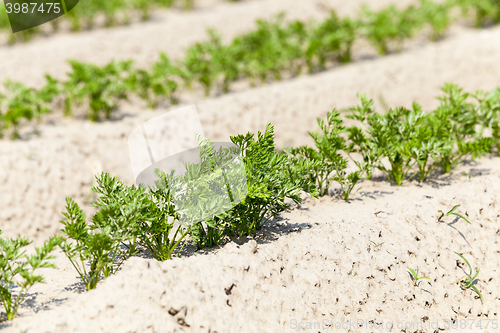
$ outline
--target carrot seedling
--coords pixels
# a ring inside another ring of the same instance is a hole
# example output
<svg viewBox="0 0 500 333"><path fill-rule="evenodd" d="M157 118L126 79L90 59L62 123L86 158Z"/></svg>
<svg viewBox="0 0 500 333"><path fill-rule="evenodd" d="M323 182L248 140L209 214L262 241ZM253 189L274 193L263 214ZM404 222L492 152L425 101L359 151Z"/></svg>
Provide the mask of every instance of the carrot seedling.
<svg viewBox="0 0 500 333"><path fill-rule="evenodd" d="M419 270L418 265L416 271L411 268L407 267L410 270L412 278L414 283L412 284L415 286L418 280L425 279L430 279L429 277L425 277L425 276L418 277L418 272Z"/></svg>
<svg viewBox="0 0 500 333"><path fill-rule="evenodd" d="M464 217L464 216L460 214L455 212L455 210L461 205L455 205L452 209L445 214L443 211L439 210L437 211L441 213L441 215L438 219L438 221L440 221L442 217L450 215L454 215L459 217L463 219L470 224L472 223Z"/></svg>
<svg viewBox="0 0 500 333"><path fill-rule="evenodd" d="M479 270L478 269L474 276L472 276L472 268L468 261L460 254L456 252L455 253L459 256L466 262L468 266L470 271L469 274L463 277L456 281L457 284L460 284L461 289L466 290L464 289L472 288L480 297L482 305L483 303L483 299L481 294L477 288L473 284L473 282L476 278L479 272Z"/></svg>

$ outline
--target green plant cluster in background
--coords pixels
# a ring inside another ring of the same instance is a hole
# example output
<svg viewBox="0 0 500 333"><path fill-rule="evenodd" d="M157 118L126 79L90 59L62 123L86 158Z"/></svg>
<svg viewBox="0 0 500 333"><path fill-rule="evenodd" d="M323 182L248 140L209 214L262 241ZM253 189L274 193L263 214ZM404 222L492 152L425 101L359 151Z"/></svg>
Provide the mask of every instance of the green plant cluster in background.
<svg viewBox="0 0 500 333"><path fill-rule="evenodd" d="M54 247L59 246L71 261L88 290L95 288L99 281L116 272L125 259L146 248L157 260L167 260L178 254L189 241L199 248L217 246L230 236L250 236L287 208L286 198L300 204L300 193L305 192L313 196L325 195L333 181L339 184L342 198L348 201L362 177L372 179L375 168L381 170L389 180L399 185L413 177L424 183L434 172L449 173L466 158L476 159L494 150L500 152L500 91L467 93L456 85L448 84L443 87L439 107L427 113L415 102L411 108L398 107L381 114L375 112L372 100L360 94L360 105L350 109L349 118L358 122L357 126L346 127L339 113L334 109L323 119L318 119L319 132L309 132L315 147L301 146L276 153L274 127L269 123L264 133L239 135L230 138L240 152L246 178L247 192L242 200L222 213L206 216L186 207L179 209L174 200L179 191L167 184L179 184L193 191L203 192L209 182L196 180L200 170L215 172L210 142L200 142L201 163L186 165L187 171L183 177L159 172L161 186L149 189L127 185L106 173L99 175L93 191L101 196L92 204L100 210L88 220L76 202L68 197L62 232L68 237L53 237L31 257L20 250L30 243L26 238L0 239L0 298L8 320L14 317L29 288L44 279L33 272L40 267L53 267L47 262ZM252 83L280 80L285 72L296 76L305 70L312 72L325 69L331 64L352 61L351 46L358 37L367 38L381 55L399 47L404 40L413 36L426 25L431 27L431 40L440 38L452 20L451 10L458 5L466 15L475 15L475 26L499 23L500 5L495 1L473 1L457 0L439 4L424 0L419 5L401 9L391 6L376 12L364 6L358 19L341 19L333 11L326 21L305 23L298 21L285 24L282 15L271 21L259 20L255 30L237 37L225 46L217 32L209 31L210 40L196 44L188 49L184 60L174 63L163 52L150 69L136 69L131 61L113 61L103 66L70 61L71 70L66 81L59 81L47 75L47 84L39 90L8 80L0 96L0 136L18 137L20 126L49 112L57 99L61 101L65 115L72 115L76 106L84 104L92 121L110 117L120 101L135 93L153 109L165 99L177 104L179 91L197 84L208 94L215 88L228 93L232 82L247 78ZM474 274L468 262L460 255L469 266L470 274L456 282L464 289L471 288L478 292L472 284L479 271ZM155 5L170 5L170 1L157 2L129 1L140 9ZM114 15L124 8L109 2L109 25L116 23ZM207 197L206 207L220 204L217 197ZM82 12L78 19L79 25L92 23ZM190 223L183 222L183 215L199 216ZM349 156L357 168L348 173ZM233 200L239 193L228 191ZM446 214L454 214L455 207Z"/></svg>
<svg viewBox="0 0 500 333"><path fill-rule="evenodd" d="M120 25L126 25L130 23L130 15L135 13L140 15L142 21L146 21L150 19L152 11L161 8L169 8L178 3L183 10L194 10L195 0L110 0L106 1L94 0L81 0L76 7L63 16L50 22L54 32L59 29L61 21L69 21L72 31L79 31L83 29L91 29L95 27L95 18L101 15L104 16L104 27L110 27ZM11 34L9 38L9 43L12 44L18 42L27 42L42 31L39 26L15 34ZM10 26L8 16L3 1L0 4L0 31L10 31ZM230 1L241 1L239 0L227 0Z"/></svg>
<svg viewBox="0 0 500 333"><path fill-rule="evenodd" d="M30 242L24 239L0 240L0 297L9 319L13 318L29 287L43 279L39 276L33 276L33 271L40 267L50 267L46 260L50 251L58 245L70 260L88 290L96 288L98 282L116 272L126 258L137 254L142 249L148 250L155 259L162 261L178 255L188 242L200 248L220 245L229 237L250 236L289 207L287 199L299 204L301 193L308 193L314 197L327 194L331 182L340 184L342 198L347 201L362 175L371 175L374 168L379 168L398 185L416 175L424 182L437 167L444 173L449 172L467 156L477 158L493 149L500 142L499 131L500 89L488 94L480 92L468 95L455 85L447 84L443 89L440 107L426 114L416 102L411 109L397 108L380 115L373 110L373 102L360 94L361 105L351 108L350 118L359 121L363 126L345 127L339 113L335 109L327 114L326 120L318 119L319 132L309 132L315 143L315 147L304 146L276 152L274 127L269 123L264 133L231 136L234 147L214 151L209 140L199 141L200 163L185 163L186 173L182 176L156 170L159 177L156 187L129 186L105 172L95 177L97 185L91 190L100 195L92 204L100 209L88 221L82 210L74 200L67 198L62 231L67 237L54 237L34 256L26 258L26 265L17 262L24 254L18 250ZM225 171L227 194L235 204L226 207L222 212L210 213L213 207L226 204L221 196L206 194L213 183L213 178L221 176L217 168L236 155L241 159L244 175ZM466 279L458 280L462 289L472 288L481 296L472 283L477 276L472 270ZM357 169L348 173L346 155L358 153ZM12 286L15 282L22 288L14 298ZM230 187L227 179L241 179L236 186ZM19 274L26 282L12 279ZM431 126L438 117L441 125ZM493 136L484 136L487 128ZM455 214L456 205L447 215ZM414 281L422 278L415 272ZM183 216L193 217L187 223ZM179 204L179 195L186 204ZM466 101L471 97L476 103ZM242 200L233 201L240 196Z"/></svg>
<svg viewBox="0 0 500 333"><path fill-rule="evenodd" d="M0 302L4 308L7 320L12 320L16 314L21 304L24 300L32 286L37 283L45 281L42 275L35 275L35 270L42 268L56 267L47 260L54 259L50 254L56 246L60 245L64 239L60 236L53 236L41 247L35 249L35 254L27 255L23 248L32 243L29 239L25 237L18 236L16 239L12 238L5 239L0 237ZM18 288L17 292L14 292L14 287ZM0 321L3 319L0 315Z"/></svg>
<svg viewBox="0 0 500 333"><path fill-rule="evenodd" d="M136 69L132 61L114 61L102 66L70 61L71 70L66 81L59 81L47 75L47 86L38 90L7 80L0 95L0 137L5 130L9 130L12 138L18 137L18 128L33 119L37 119L55 107L52 103L55 98L62 97L64 113L69 116L76 105L86 102L89 119L96 121L103 117L109 118L120 101L135 93L153 109L166 99L172 104L178 103L180 92L184 89L192 89L194 84L201 86L207 96L215 89L226 94L234 82L243 79L248 79L252 85L271 80L280 80L284 74L298 75L305 70L312 72L323 70L332 64L347 62L352 60L351 47L357 38L365 38L383 55L427 26L431 27L431 40L442 36L453 19L452 9L459 5L465 15L480 11L478 3L455 0L437 4L428 0L422 0L419 6L410 6L402 10L392 5L375 12L364 5L357 19L339 18L333 10L328 18L322 22L306 22L296 21L285 23L283 13L271 21L258 20L256 29L238 36L225 46L215 30L209 30L209 39L189 47L183 60L173 61L164 53L160 53L160 59L148 69ZM496 23L492 10L498 8L492 5L487 14L481 16L481 24ZM443 159L441 163L452 165L459 155L450 156L448 160ZM423 173L420 178L426 178L427 166L420 165ZM169 1L157 1L162 5L168 5ZM371 176L368 168L366 176ZM401 166L403 172L406 165ZM373 156L364 156L369 159Z"/></svg>

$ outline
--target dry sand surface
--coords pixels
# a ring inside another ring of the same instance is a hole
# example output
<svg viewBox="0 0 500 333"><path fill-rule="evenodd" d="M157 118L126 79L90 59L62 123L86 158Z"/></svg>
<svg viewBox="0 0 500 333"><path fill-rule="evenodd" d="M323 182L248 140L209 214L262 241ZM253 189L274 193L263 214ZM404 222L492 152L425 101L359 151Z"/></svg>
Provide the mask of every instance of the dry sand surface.
<svg viewBox="0 0 500 333"><path fill-rule="evenodd" d="M347 331L345 323L360 321L351 331L388 331L388 323L395 325L391 332L420 332L418 326L408 326L408 322L424 322L421 332L436 332L452 319L497 319L500 308L499 255L500 157L487 157L461 166L450 175L435 175L428 183L407 182L396 188L382 177L360 183L361 189L348 204L333 196L307 200L268 225L253 238L235 239L218 249L196 252L162 263L146 258L130 258L119 272L101 283L96 290L84 293L71 263L59 251L55 262L59 269L44 269L47 283L35 286L15 321L0 326L4 332L150 332L291 332L297 325L318 322L323 326L305 330L310 332ZM377 107L382 111L379 95L392 107L419 102L427 111L436 106L440 87L446 82L455 82L470 91L500 87L500 27L477 31L456 25L445 39L437 43L414 42L401 53L378 58L365 44L357 45L356 62L324 72L249 89L245 84L228 95L205 98L196 93L183 95L180 106L196 103L206 138L228 142L229 136L264 129L267 122L274 123L278 148L311 143L306 130L315 130L317 117L323 117L333 108L344 109L357 103L356 93L364 92L376 100ZM6 236L28 235L37 246L59 229L67 195L75 199L89 215L93 175L105 170L129 184L133 183L127 144L128 134L143 122L174 108L146 110L142 101L124 103L111 121L96 123L53 115L37 126L40 136L33 136L29 127L18 141L0 140L0 228ZM255 18L266 18L285 10L290 18L324 18L327 6L337 9L341 15L352 15L363 1L327 1L257 0L238 3L217 2L192 13L169 11L158 13L154 22L74 34L60 34L28 44L0 48L0 82L8 77L35 87L42 85L45 72L64 80L67 58L103 64L113 59L134 59L140 68L154 62L162 49L175 58L181 57L186 47L206 36L205 29L214 26L228 38L253 27ZM454 251L464 254L479 272L477 287L483 294L484 306L473 291L463 291L454 282L469 271ZM448 210L457 203L473 224L451 217L437 223L438 210ZM430 279L413 286L407 267L417 268ZM500 332L491 326L487 329L465 329L461 332ZM378 8L391 2L373 0L368 2ZM375 249L370 240L383 244Z"/></svg>

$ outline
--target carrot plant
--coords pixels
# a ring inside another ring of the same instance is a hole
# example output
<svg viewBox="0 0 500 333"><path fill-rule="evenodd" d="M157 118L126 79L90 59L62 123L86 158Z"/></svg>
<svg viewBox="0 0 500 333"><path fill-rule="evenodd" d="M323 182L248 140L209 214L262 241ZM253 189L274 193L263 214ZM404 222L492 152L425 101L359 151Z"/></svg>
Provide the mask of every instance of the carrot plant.
<svg viewBox="0 0 500 333"><path fill-rule="evenodd" d="M343 122L339 113L335 109L331 112L327 113L326 123L323 119L318 118L317 120L321 133L308 132L315 142L316 149L306 146L302 146L285 151L292 156L299 156L307 160L312 162L310 174L311 178L318 188L320 196L327 194L332 181L337 181L340 185L343 198L348 201L353 189L366 171L366 165L356 162L356 164L360 170L355 171L348 174L345 170L347 166L347 159L341 155L341 151L347 151L345 139L340 135L346 132Z"/></svg>
<svg viewBox="0 0 500 333"><path fill-rule="evenodd" d="M258 137L256 141L253 134L240 135L231 137L231 141L241 150L246 171L248 193L244 199L230 210L224 218L230 226L231 234L239 236L248 235L261 228L269 220L277 217L279 213L288 208L288 204L285 203L285 198L290 198L296 203L300 203L300 191L307 191L314 196L318 194L316 186L310 178L307 171L311 166L310 162L299 158L300 162L281 153L275 152L274 135L274 127L269 123L264 133L258 132Z"/></svg>
<svg viewBox="0 0 500 333"><path fill-rule="evenodd" d="M43 276L34 274L38 268L54 268L56 267L47 260L54 259L54 256L50 255L56 246L62 243L63 238L59 236L53 236L40 247L35 248L36 253L28 256L23 248L32 243L28 238L19 236L18 238L7 238L9 239L0 238L0 301L4 308L7 320L12 320L15 316L20 306L23 302L31 287L35 284L41 282L45 282ZM18 292L14 292L16 286L20 288Z"/></svg>
<svg viewBox="0 0 500 333"><path fill-rule="evenodd" d="M197 81L203 86L206 97L209 95L211 89L215 82L215 78L217 74L217 70L210 58L210 53L213 52L213 43L209 42L199 42L192 46L188 49L183 63L188 75L186 78L188 87L190 86L192 81Z"/></svg>
<svg viewBox="0 0 500 333"><path fill-rule="evenodd" d="M154 64L150 70L144 70L140 69L135 72L131 80L133 88L137 95L147 102L149 108L156 108L162 98L166 98L170 100L171 104L177 104L178 100L176 93L179 87L179 82L184 74L180 68L173 65L167 55L163 51L160 55L160 60Z"/></svg>
<svg viewBox="0 0 500 333"><path fill-rule="evenodd" d="M416 32L421 29L422 23L419 16L416 14L416 10L414 6L410 6L404 10L400 11L393 4L376 12L366 5L363 5L360 18L361 24L360 28L361 34L369 40L377 50L379 54L385 54L389 52L389 48L391 44L396 43L400 48L403 40L413 37Z"/></svg>
<svg viewBox="0 0 500 333"><path fill-rule="evenodd" d="M145 188L128 187L115 177L110 177L108 173L103 173L96 178L97 186L91 190L102 195L91 204L95 207L99 207L99 211L91 218L91 223L87 223L85 215L79 206L72 199L67 198L66 213L63 213L67 220L61 220L65 227L62 231L70 238L60 246L74 266L88 290L94 289L100 280L107 277L117 271L125 259L137 252L137 244L148 225L145 221L151 221L158 217L158 211L154 209L155 204L145 192ZM85 268L90 264L90 269Z"/></svg>
<svg viewBox="0 0 500 333"><path fill-rule="evenodd" d="M199 248L206 246L210 247L219 244L228 231L229 225L226 218L226 212L244 199L247 194L247 184L246 171L242 162L241 152L237 147L218 144L219 148L213 143L208 140L198 138L197 163L185 163L185 174L176 176L172 174L167 176L162 172L162 181L167 180L167 188L171 196L179 222L190 234L192 239Z"/></svg>
<svg viewBox="0 0 500 333"><path fill-rule="evenodd" d="M436 110L429 115L427 123L432 130L432 136L445 144L439 154L438 160L443 172L448 173L467 157L470 155L473 159L478 158L490 151L493 145L493 140L488 137L482 137L477 131L478 119L477 119L473 104L467 101L470 95L454 84L447 84L441 89L447 95L439 97L441 104Z"/></svg>
<svg viewBox="0 0 500 333"><path fill-rule="evenodd" d="M315 183L319 190L320 195L327 195L334 173L337 175L338 180L345 179L344 174L339 173L347 167L347 160L339 153L346 148L345 141L341 134L345 132L345 129L339 113L335 109L331 112L327 113L327 118L326 122L320 118L316 119L322 133L307 132L315 141L316 149L310 147L304 146L289 149L287 152L293 156L300 156L309 160L317 162L312 171L312 176Z"/></svg>
<svg viewBox="0 0 500 333"><path fill-rule="evenodd" d="M102 230L109 228L114 237L118 238L128 250L124 253L125 257L135 254L137 250L136 245L141 234L143 234L142 226L145 221L151 220L157 218L153 211L154 205L145 188L133 186L129 187L115 177L111 177L108 173L102 173L98 178L96 176L97 186L92 189L101 196L91 204L100 209L92 218L92 224L91 229L98 229Z"/></svg>
<svg viewBox="0 0 500 333"><path fill-rule="evenodd" d="M12 138L19 138L19 129L23 122L35 119L40 119L41 115L50 112L49 104L53 96L53 90L55 82L47 75L49 81L45 87L39 91L35 89L27 87L17 82L9 80L5 81L6 94L0 96L0 137L2 137L3 131L12 128L11 133Z"/></svg>
<svg viewBox="0 0 500 333"><path fill-rule="evenodd" d="M228 93L229 91L230 84L235 81L240 77L241 63L241 59L243 51L242 49L234 45L230 45L226 46L222 45L222 42L220 34L214 30L209 30L210 40L211 45L210 52L210 58L214 65L214 77L215 83L221 82L220 86L223 93Z"/></svg>
<svg viewBox="0 0 500 333"><path fill-rule="evenodd" d="M358 94L357 96L360 100L362 106L350 107L351 114L347 115L347 118L359 121L363 127L353 126L347 128L348 136L348 143L346 151L351 158L353 160L359 165L363 165L368 181L372 178L374 168L380 159L380 153L376 147L376 143L374 139L370 137L366 130L367 125L366 124L367 119L375 113L373 106L373 100L367 98L366 94ZM352 157L351 153L356 153L360 154L362 158L361 162L357 161Z"/></svg>
<svg viewBox="0 0 500 333"><path fill-rule="evenodd" d="M480 91L475 92L472 96L476 101L477 105L475 109L475 116L479 127L476 132L476 140L482 138L484 130L489 129L493 140L493 144L497 147L497 152L500 157L500 89L499 88L487 93Z"/></svg>
<svg viewBox="0 0 500 333"><path fill-rule="evenodd" d="M151 203L149 207L150 216L146 219L142 220L140 226L139 243L151 253L155 259L162 261L167 260L179 253L186 243L186 238L192 231L193 226L175 226L175 222L179 220L179 215L174 202L173 197L174 193L171 187L172 183L170 180L171 175L166 175L162 170L156 170L159 177L156 187L149 188L148 192Z"/></svg>
<svg viewBox="0 0 500 333"><path fill-rule="evenodd" d="M438 3L428 0L420 0L421 4L419 11L422 20L432 28L431 40L436 41L443 36L446 31L451 23L453 19L450 13L454 5L454 0L448 1L443 2L445 3Z"/></svg>
<svg viewBox="0 0 500 333"><path fill-rule="evenodd" d="M296 60L303 57L302 43L305 37L301 26L295 22L287 26L284 22L284 14L280 13L272 21L256 20L257 27L255 30L237 37L231 45L238 48L241 61L241 72L254 83L258 80L264 83L271 76L276 80L280 80L282 72L287 69L292 69Z"/></svg>
<svg viewBox="0 0 500 333"><path fill-rule="evenodd" d="M356 33L358 26L356 21L349 18L341 19L338 17L335 11L331 11L330 17L313 29L309 35L307 42L305 53L306 60L309 71L312 72L316 66L321 70L325 68L326 61L330 58L343 63L351 61L351 48L356 38Z"/></svg>
<svg viewBox="0 0 500 333"><path fill-rule="evenodd" d="M498 24L500 21L500 3L496 0L456 0L456 2L460 7L464 15L467 15L471 13L475 16L474 27L479 28L488 24Z"/></svg>
<svg viewBox="0 0 500 333"><path fill-rule="evenodd" d="M68 258L81 278L87 290L95 289L98 282L103 278L107 277L118 269L121 264L115 265L115 261L120 258L121 252L119 246L122 240L117 234L116 238L111 232L110 227L102 229L97 232L86 222L86 216L79 206L70 198L66 198L66 212L62 212L68 221L61 220L65 227L61 230L69 237L60 246L62 250Z"/></svg>
<svg viewBox="0 0 500 333"><path fill-rule="evenodd" d="M368 101L366 96L360 96L362 104L361 107L351 109L353 113L348 117L363 122L367 130L363 132L354 128L350 128L351 150L349 151L361 152L366 163L374 166L386 173L389 178L400 185L410 170L417 161L413 159L414 152L420 148L421 143L415 134L421 125L425 115L417 104L413 104L413 109L408 109L401 107L395 109L391 109L383 115L374 112L372 108L373 101ZM380 158L388 158L391 168L387 168L381 163Z"/></svg>
<svg viewBox="0 0 500 333"><path fill-rule="evenodd" d="M455 205L452 209L445 214L443 211L439 210L437 211L442 214L438 217L438 221L440 221L443 217L451 215L454 215L461 218L470 224L472 223L462 215L458 213L455 212L455 210L461 205Z"/></svg>

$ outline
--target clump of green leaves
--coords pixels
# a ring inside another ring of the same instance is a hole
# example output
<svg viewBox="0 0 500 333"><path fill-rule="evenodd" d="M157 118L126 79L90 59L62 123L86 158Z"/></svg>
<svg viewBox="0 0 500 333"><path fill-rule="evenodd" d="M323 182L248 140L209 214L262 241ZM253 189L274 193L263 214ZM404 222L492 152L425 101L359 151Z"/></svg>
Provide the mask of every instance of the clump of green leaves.
<svg viewBox="0 0 500 333"><path fill-rule="evenodd" d="M361 26L361 34L367 38L374 46L377 50L379 54L385 54L389 52L389 45L396 43L399 49L403 41L413 36L417 31L421 29L422 23L419 16L416 13L415 6L410 6L400 12L394 4L375 12L369 7L364 5L360 16Z"/></svg>
<svg viewBox="0 0 500 333"><path fill-rule="evenodd" d="M461 205L455 205L452 209L445 214L443 211L439 210L437 211L442 214L439 216L438 221L439 221L445 216L454 215L459 217L463 219L470 224L472 223L468 220L462 215L454 211Z"/></svg>
<svg viewBox="0 0 500 333"><path fill-rule="evenodd" d="M316 133L308 131L308 133L314 140L317 150L311 147L303 146L287 150L287 152L293 156L299 156L315 162L315 166L312 170L312 177L319 190L320 195L326 195L332 180L332 175L335 171L338 174L347 167L347 160L339 152L346 148L344 139L339 135L345 131L345 129L339 113L335 109L328 113L326 122L320 118L316 119L322 133Z"/></svg>
<svg viewBox="0 0 500 333"><path fill-rule="evenodd" d="M352 126L346 129L349 134L348 139L348 145L346 151L352 160L356 160L351 156L352 153L356 153L360 154L362 158L361 162L355 161L359 165L363 165L368 180L372 179L373 169L380 159L379 152L376 148L376 141L366 133L366 129L356 126ZM359 94L357 95L361 102L361 106L358 106L349 108L351 114L346 117L358 121L366 126L366 122L369 116L373 115L375 112L373 106L374 102L364 94Z"/></svg>
<svg viewBox="0 0 500 333"><path fill-rule="evenodd" d="M62 230L69 238L60 246L63 251L71 262L88 290L94 289L99 281L103 278L107 277L116 271L121 263L115 267L115 259L120 258L121 251L119 247L122 239L118 237L114 237L111 232L110 227L96 231L86 222L86 216L79 206L70 198L66 198L66 212L62 214L67 218L68 221L60 221L66 226Z"/></svg>
<svg viewBox="0 0 500 333"><path fill-rule="evenodd" d="M496 0L456 0L456 2L461 9L462 9L462 13L466 16L472 13L475 17L474 22L474 26L478 28L482 27L488 24L498 24L500 21L500 3Z"/></svg>
<svg viewBox="0 0 500 333"><path fill-rule="evenodd" d="M374 166L386 173L391 180L395 181L397 185L401 185L405 177L416 162L413 158L412 151L420 145L415 134L420 124L421 120L425 115L416 103L412 110L401 107L395 109L391 109L383 115L374 112L372 108L373 101L367 99L366 96L361 95L360 98L362 103L361 107L351 109L352 114L348 117L362 122L368 130L362 131L353 127L349 128L351 144L349 152L360 152L366 165L370 169ZM380 161L383 157L388 158L391 168L386 168Z"/></svg>
<svg viewBox="0 0 500 333"><path fill-rule="evenodd" d="M127 258L138 253L140 245L146 248L156 259L161 261L170 259L178 250L179 245L185 246L185 238L192 229L181 227L175 227L174 223L179 217L172 198L173 194L168 186L169 182L166 175L159 172L160 178L156 188L147 189L143 186L127 186L115 177L111 177L108 173L103 173L96 178L97 185L91 189L101 196L91 204L100 209L91 219L90 224L86 220L86 216L80 207L70 198L66 199L67 204L65 214L66 219L60 222L65 225L63 231L69 238L60 246L74 266L88 290L95 288L100 280L116 272Z"/></svg>
<svg viewBox="0 0 500 333"><path fill-rule="evenodd" d="M443 172L448 173L467 157L470 155L473 160L490 151L493 145L493 139L490 137L482 137L482 129L478 132L478 127L481 118L478 114L474 105L466 100L471 96L454 84L447 83L442 89L446 95L437 98L442 101L440 106L428 116L427 123L432 130L432 137L443 143L437 158Z"/></svg>
<svg viewBox="0 0 500 333"><path fill-rule="evenodd" d="M287 153L293 156L299 156L313 163L310 172L310 177L316 185L321 196L327 194L332 181L337 181L340 185L343 198L347 201L353 189L362 176L366 169L361 163L356 163L360 169L348 174L345 170L347 166L347 160L340 152L347 150L345 139L340 135L346 132L342 119L338 111L334 109L332 112L327 113L327 117L326 122L319 117L317 120L321 133L308 132L315 142L316 149L306 146L302 146L286 150Z"/></svg>
<svg viewBox="0 0 500 333"><path fill-rule="evenodd" d="M406 267L410 270L413 282L414 282L414 287L418 281L419 280L426 279L430 279L429 277L421 276L419 278L418 274L419 270L418 265L416 270L411 269L413 268Z"/></svg>
<svg viewBox="0 0 500 333"><path fill-rule="evenodd" d="M164 172L160 177L163 183L167 183L167 187L171 196L179 222L191 236L191 238L200 248L204 246L216 246L228 233L229 223L226 218L226 212L244 199L247 193L247 184L246 171L242 160L241 151L235 146L221 146L217 149L214 144L207 140L198 138L198 148L196 152L198 159L197 163L185 163L186 172L181 176L170 175L166 179Z"/></svg>
<svg viewBox="0 0 500 333"><path fill-rule="evenodd" d="M477 123L475 137L476 140L480 139L483 135L483 133L486 129L490 130L494 145L496 146L498 155L500 156L500 89L498 88L490 92L486 93L480 90L471 95L476 101L478 103L474 109L474 115Z"/></svg>
<svg viewBox="0 0 500 333"><path fill-rule="evenodd" d="M146 193L144 188L128 187L115 177L110 177L108 173L102 173L99 177L95 177L98 185L91 190L102 195L92 205L101 209L92 217L91 224L87 223L85 214L77 204L71 199L67 198L66 213L62 214L68 219L60 221L66 226L62 231L73 241L66 241L61 247L74 266L88 290L95 288L98 282L117 271L125 259L137 252L136 245L143 234L146 221L150 221L157 217L154 213L154 203ZM86 269L88 262L90 269Z"/></svg>
<svg viewBox="0 0 500 333"><path fill-rule="evenodd" d="M413 103L412 110L402 107L391 109L383 115L375 113L372 100L368 100L365 95L358 95L361 101L361 106L351 108L352 114L346 117L360 121L365 129L355 126L348 128L350 142L348 146L348 153L360 153L367 170L367 178L371 178L371 171L373 167L380 169L399 186L415 164L418 168L420 181L424 182L439 165L444 173L448 173L467 157L471 156L473 160L480 157L491 150L496 141L498 122L498 106L500 93L484 96L480 91L473 95L465 93L455 85L447 84L441 89L448 95L438 98L443 102L437 109L429 113L424 112L419 104ZM381 161L382 158L387 158L391 167L387 169ZM479 101L477 105L466 100L473 96ZM493 137L485 137L484 133L487 128L493 133Z"/></svg>
<svg viewBox="0 0 500 333"><path fill-rule="evenodd" d="M199 42L192 46L187 50L186 57L184 60L184 66L188 74L186 78L186 86L191 87L193 81L199 82L203 87L206 96L208 96L212 87L215 82L217 74L217 68L211 60L210 54L214 52L214 43L210 42Z"/></svg>
<svg viewBox="0 0 500 333"><path fill-rule="evenodd" d="M110 119L112 111L117 108L119 100L127 99L127 93L133 89L133 74L132 61L113 61L102 67L92 64L86 64L71 60L69 62L73 70L69 74L69 81L63 82L65 97L65 114L70 115L73 113L72 108L72 104L80 104L84 101L88 101L90 120L95 121L99 120L103 112L106 119Z"/></svg>
<svg viewBox="0 0 500 333"><path fill-rule="evenodd" d="M446 1L443 3L438 3L428 0L421 0L421 7L419 8L419 12L423 21L430 25L432 29L431 40L436 41L443 36L446 31L451 23L453 19L450 14L451 10L455 4L454 0L450 1Z"/></svg>
<svg viewBox="0 0 500 333"><path fill-rule="evenodd" d="M468 266L470 271L469 274L459 279L459 280L455 283L460 284L461 289L465 289L472 288L480 297L482 303L483 303L483 299L481 294L477 288L477 287L473 285L474 280L475 280L479 273L479 269L474 275L472 275L473 271L471 266L469 262L460 254L456 252L455 253L459 256L466 262Z"/></svg>
<svg viewBox="0 0 500 333"><path fill-rule="evenodd" d="M178 214L173 199L173 193L169 185L172 182L166 178L172 176L158 170L159 179L156 188L150 188L149 192L152 203L149 208L151 217L141 222L141 232L139 236L140 244L146 248L153 256L156 260L163 261L168 260L180 252L186 243L186 237L193 230L180 225L175 227L175 221L179 220Z"/></svg>
<svg viewBox="0 0 500 333"><path fill-rule="evenodd" d="M39 282L44 282L43 276L34 274L36 269L43 268L55 268L55 266L47 261L55 258L49 253L64 240L59 236L53 236L41 247L35 248L36 253L28 256L22 248L32 243L28 238L19 236L17 239L10 238L6 239L0 238L0 300L5 311L7 320L12 320L15 316L20 306L23 302L28 292L33 285ZM21 289L16 294L13 289L14 285Z"/></svg>

